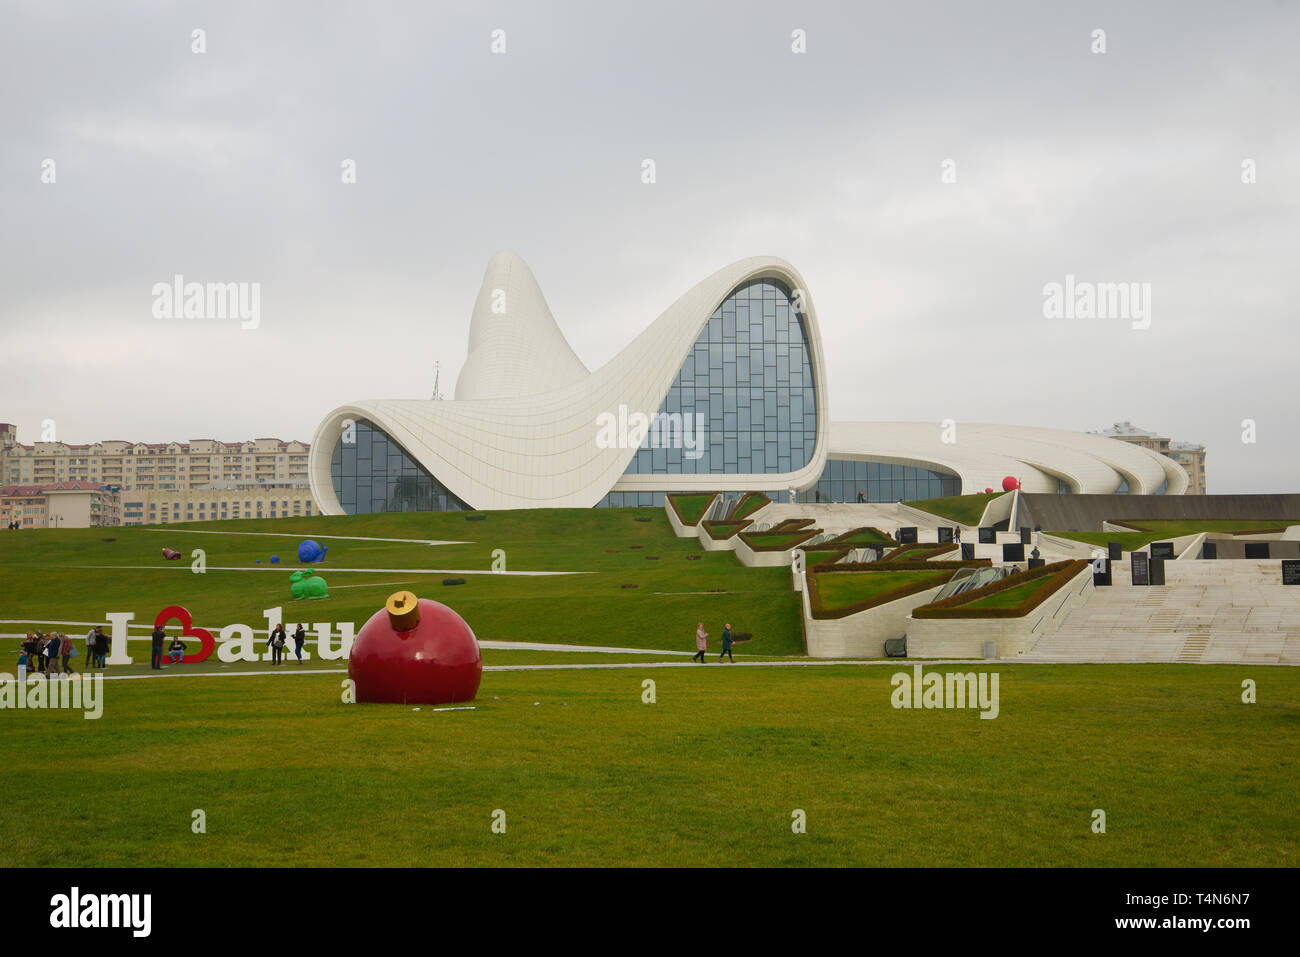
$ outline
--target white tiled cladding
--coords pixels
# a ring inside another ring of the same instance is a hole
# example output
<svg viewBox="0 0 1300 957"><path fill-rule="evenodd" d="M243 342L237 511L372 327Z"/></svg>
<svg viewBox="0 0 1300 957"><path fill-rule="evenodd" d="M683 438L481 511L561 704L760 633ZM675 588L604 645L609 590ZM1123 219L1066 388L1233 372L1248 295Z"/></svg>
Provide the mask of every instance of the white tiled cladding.
<svg viewBox="0 0 1300 957"><path fill-rule="evenodd" d="M1018 477L1025 492L1056 492L1058 478L1066 480L1074 493L1111 494L1127 479L1132 494L1153 494L1168 480L1167 494L1184 494L1188 487L1187 475L1176 463L1153 451L1105 437L1062 430L956 422L956 443L945 443L940 422L897 422L893 423L835 422L830 426L830 458L863 459L929 468L940 468L958 475L967 494L989 487L1000 490L1004 476Z"/></svg>
<svg viewBox="0 0 1300 957"><path fill-rule="evenodd" d="M474 508L591 507L611 490L739 491L767 487L804 487L814 482L824 468L828 419L825 362L814 306L801 276L792 266L772 256L742 260L713 274L680 298L626 348L593 374L563 357L570 351L523 262L509 252L492 258L475 315L493 288L507 288L507 308L531 312L513 323L481 324L470 346L476 357L464 388L458 383L457 396L493 393L491 398L459 398L452 402L405 400L369 400L346 404L330 413L315 433L309 472L314 493L325 514L341 514L330 474L330 460L346 419L368 418L389 434L443 485ZM600 448L596 441L598 415L618 412L620 405L651 415L657 411L709 317L736 286L770 277L804 292L805 321L817 399L817 441L813 459L799 470L785 473L727 474L623 475L636 448ZM520 379L520 389L533 389L545 380L547 391L497 395L518 364L518 349L496 347L498 329L523 330L546 369Z"/></svg>
<svg viewBox="0 0 1300 957"><path fill-rule="evenodd" d="M828 455L945 469L961 476L963 492L999 487L1006 474L1020 478L1026 491L1055 491L1058 476L1076 492L1113 493L1125 479L1134 494L1154 493L1167 478L1170 495L1186 492L1187 476L1177 464L1152 451L1112 439L1057 430L958 423L958 443L942 444L939 423L830 423L825 358L814 304L800 274L789 264L772 256L746 259L719 270L683 295L626 348L593 374L584 367L561 333L529 268L513 253L498 253L489 263L471 321L469 353L452 401L368 400L346 404L327 415L313 438L308 471L313 494L325 514L342 514L330 475L330 461L345 419L370 418L449 490L475 508L592 507L609 491L736 491L809 487L819 478ZM637 449L599 448L596 443L596 416L626 406L631 411L656 412L709 317L730 292L747 281L774 278L804 293L806 331L816 388L817 438L813 459L795 472L748 474L624 474ZM492 313L493 290L505 290L505 315Z"/></svg>

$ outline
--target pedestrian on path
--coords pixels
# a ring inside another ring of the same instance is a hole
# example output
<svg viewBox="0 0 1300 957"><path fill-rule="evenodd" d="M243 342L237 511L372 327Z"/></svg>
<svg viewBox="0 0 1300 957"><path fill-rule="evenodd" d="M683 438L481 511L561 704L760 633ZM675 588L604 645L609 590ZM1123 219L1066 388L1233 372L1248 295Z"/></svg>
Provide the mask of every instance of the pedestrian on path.
<svg viewBox="0 0 1300 957"><path fill-rule="evenodd" d="M269 635L268 643L271 647L272 651L272 665L278 665L282 663L284 646L286 641L286 635L283 623L276 625L275 629Z"/></svg>
<svg viewBox="0 0 1300 957"><path fill-rule="evenodd" d="M158 670L162 670L163 644L165 640L165 632L161 625L156 624L151 636L151 669Z"/></svg>
<svg viewBox="0 0 1300 957"><path fill-rule="evenodd" d="M719 662L721 662L724 655L734 664L734 657L732 657L732 638L730 624L726 622L722 636L722 651L719 656Z"/></svg>
<svg viewBox="0 0 1300 957"><path fill-rule="evenodd" d="M696 639L697 653L693 656L692 661L697 660L701 663L705 663L704 656L707 649L707 641L708 633L704 631L702 620L697 625Z"/></svg>
<svg viewBox="0 0 1300 957"><path fill-rule="evenodd" d="M95 630L96 636L96 664L101 669L106 668L106 658L109 651L111 642L109 638L103 631L102 627L97 626Z"/></svg>
<svg viewBox="0 0 1300 957"><path fill-rule="evenodd" d="M295 631L292 636L295 644L294 652L299 664L303 662L302 655L302 651L305 639L305 629L300 622L296 627Z"/></svg>

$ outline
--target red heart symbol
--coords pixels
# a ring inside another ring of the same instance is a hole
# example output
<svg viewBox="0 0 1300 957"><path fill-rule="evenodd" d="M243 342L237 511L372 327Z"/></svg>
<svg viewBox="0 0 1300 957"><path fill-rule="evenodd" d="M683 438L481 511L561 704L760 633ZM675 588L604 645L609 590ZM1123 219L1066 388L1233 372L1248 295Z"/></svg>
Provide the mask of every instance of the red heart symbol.
<svg viewBox="0 0 1300 957"><path fill-rule="evenodd" d="M196 637L200 639L202 649L197 653L184 655L181 663L188 664L203 662L209 658L215 649L215 642L211 633L205 629L192 627L192 616L184 606L169 606L161 611L155 619L155 627L161 627L174 618L182 623L182 637ZM164 646L164 658L167 650Z"/></svg>

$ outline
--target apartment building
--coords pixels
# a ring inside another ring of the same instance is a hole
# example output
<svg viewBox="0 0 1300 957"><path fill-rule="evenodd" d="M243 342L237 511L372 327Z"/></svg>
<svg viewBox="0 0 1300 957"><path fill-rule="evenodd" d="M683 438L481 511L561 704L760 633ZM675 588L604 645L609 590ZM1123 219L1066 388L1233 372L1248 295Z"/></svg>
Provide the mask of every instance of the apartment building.
<svg viewBox="0 0 1300 957"><path fill-rule="evenodd" d="M119 525L121 520L120 497L118 492L92 482L70 481L37 485L0 485L0 529L6 529L15 522L19 529L48 528L82 528Z"/></svg>
<svg viewBox="0 0 1300 957"><path fill-rule="evenodd" d="M1207 495L1207 487L1205 463L1207 449L1202 445L1174 440L1140 428L1125 420L1097 433L1155 451L1178 462L1188 474L1189 486L1186 494Z"/></svg>

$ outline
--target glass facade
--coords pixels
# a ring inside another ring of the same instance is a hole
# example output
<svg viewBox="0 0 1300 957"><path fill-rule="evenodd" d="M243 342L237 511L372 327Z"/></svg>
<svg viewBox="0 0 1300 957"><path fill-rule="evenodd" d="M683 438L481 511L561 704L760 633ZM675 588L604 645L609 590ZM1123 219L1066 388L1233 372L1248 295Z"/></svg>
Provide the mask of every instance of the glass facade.
<svg viewBox="0 0 1300 957"><path fill-rule="evenodd" d="M948 472L881 462L838 459L829 459L815 486L798 492L798 502L895 502L957 495L961 494L960 477Z"/></svg>
<svg viewBox="0 0 1300 957"><path fill-rule="evenodd" d="M658 411L663 422L673 422L673 428L652 429L626 470L628 474L785 473L800 469L813 458L816 440L816 392L804 319L785 284L766 278L740 286L729 295L708 320ZM684 433L687 441L675 440Z"/></svg>
<svg viewBox="0 0 1300 957"><path fill-rule="evenodd" d="M448 490L423 468L394 440L367 419L357 419L355 426L355 442L346 444L341 437L333 452L331 471L334 491L345 514L418 511L467 510L468 506Z"/></svg>

